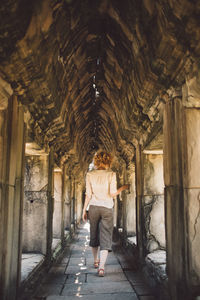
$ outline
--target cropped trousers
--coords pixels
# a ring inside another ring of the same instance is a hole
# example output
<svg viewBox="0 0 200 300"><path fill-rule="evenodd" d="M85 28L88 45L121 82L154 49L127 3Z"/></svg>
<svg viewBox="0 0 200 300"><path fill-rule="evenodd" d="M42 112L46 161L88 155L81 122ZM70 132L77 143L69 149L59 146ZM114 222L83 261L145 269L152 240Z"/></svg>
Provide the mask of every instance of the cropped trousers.
<svg viewBox="0 0 200 300"><path fill-rule="evenodd" d="M105 250L112 251L112 244L113 224L113 208L108 208L101 206L90 205L89 210L90 231L90 244L88 244L92 247L96 247L100 246L100 250Z"/></svg>

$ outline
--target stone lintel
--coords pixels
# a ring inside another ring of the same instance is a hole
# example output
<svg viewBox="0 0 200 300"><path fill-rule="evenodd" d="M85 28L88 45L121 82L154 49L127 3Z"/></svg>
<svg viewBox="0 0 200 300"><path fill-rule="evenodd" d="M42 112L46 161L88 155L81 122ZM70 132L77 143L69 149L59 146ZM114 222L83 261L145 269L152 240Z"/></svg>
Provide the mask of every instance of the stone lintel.
<svg viewBox="0 0 200 300"><path fill-rule="evenodd" d="M29 142L31 143L26 143L25 151L25 155L27 156L38 155L47 155L49 154L36 143L34 142Z"/></svg>
<svg viewBox="0 0 200 300"><path fill-rule="evenodd" d="M143 150L143 153L146 154L151 154L156 155L163 154L163 150L161 149L156 149L152 150L148 149Z"/></svg>

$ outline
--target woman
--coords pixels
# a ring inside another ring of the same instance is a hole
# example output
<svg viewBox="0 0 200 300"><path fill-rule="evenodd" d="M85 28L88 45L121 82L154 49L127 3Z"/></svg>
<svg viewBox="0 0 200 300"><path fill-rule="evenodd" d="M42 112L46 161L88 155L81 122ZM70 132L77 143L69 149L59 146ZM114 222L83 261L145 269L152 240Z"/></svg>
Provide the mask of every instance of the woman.
<svg viewBox="0 0 200 300"><path fill-rule="evenodd" d="M117 196L122 191L129 188L129 185L125 185L117 189L116 173L109 169L112 161L112 158L110 154L104 151L102 151L97 153L94 157L94 164L97 169L87 173L86 178L86 197L84 205L82 217L83 221L87 221L86 209L89 203L90 235L90 245L92 248L94 259L94 267L97 268L99 267L98 272L99 276L102 277L104 276L104 268L108 254L108 251L111 251L112 242L113 222L113 197ZM98 255L98 248L100 245L100 261Z"/></svg>

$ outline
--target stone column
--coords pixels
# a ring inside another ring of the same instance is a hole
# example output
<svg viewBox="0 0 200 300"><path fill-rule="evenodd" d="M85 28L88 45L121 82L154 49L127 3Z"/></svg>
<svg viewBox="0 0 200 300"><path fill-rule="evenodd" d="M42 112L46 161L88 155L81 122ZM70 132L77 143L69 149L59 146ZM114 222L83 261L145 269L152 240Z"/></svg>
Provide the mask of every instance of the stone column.
<svg viewBox="0 0 200 300"><path fill-rule="evenodd" d="M139 143L136 147L136 164L135 162L136 170L136 219L137 239L137 245L138 247L140 260L143 261L144 259L145 254L144 243L143 239L145 230L143 216L142 206L143 188L143 179L144 181L143 174L143 154L141 150L141 146Z"/></svg>
<svg viewBox="0 0 200 300"><path fill-rule="evenodd" d="M151 252L155 250L161 249L165 249L165 220L164 213L165 215L164 200L164 189L163 166L163 150L144 150L143 158L144 166L143 168L144 172L144 184L142 204L143 208L143 217L145 224L144 238L143 237L146 253Z"/></svg>
<svg viewBox="0 0 200 300"><path fill-rule="evenodd" d="M83 201L83 190L81 182L76 182L76 220L77 224L79 224L81 220L82 215Z"/></svg>
<svg viewBox="0 0 200 300"><path fill-rule="evenodd" d="M114 200L114 228L117 228L118 212L118 201L117 197L114 197L113 202Z"/></svg>
<svg viewBox="0 0 200 300"><path fill-rule="evenodd" d="M76 210L76 205L75 190L75 178L73 177L71 177L70 186L71 204L71 229L74 229L75 227L76 218L75 214Z"/></svg>
<svg viewBox="0 0 200 300"><path fill-rule="evenodd" d="M24 143L25 137L24 115L22 106L18 104L16 97L11 97L8 102L8 106L3 108L5 109L0 112L0 242L0 291L1 299L12 300L16 299L17 289L20 281L21 265L21 236L22 226L21 222L22 216L23 190Z"/></svg>
<svg viewBox="0 0 200 300"><path fill-rule="evenodd" d="M136 199L135 180L135 164L133 163L131 163L128 168L127 173L127 179L126 183L129 183L130 185L129 193L128 191L125 191L126 202L125 211L125 225L126 235L129 236L135 236L136 234Z"/></svg>
<svg viewBox="0 0 200 300"><path fill-rule="evenodd" d="M63 189L64 207L64 227L66 230L70 230L71 226L71 180L69 176L67 175L66 174L66 168L64 165L63 174Z"/></svg>
<svg viewBox="0 0 200 300"><path fill-rule="evenodd" d="M117 205L118 209L117 216L117 227L121 229L119 230L123 230L124 226L124 217L125 211L124 213L125 207L125 200L123 192L118 195L120 196L116 196ZM124 169L120 171L122 172L118 172L117 177L117 187L119 187L123 185L124 181Z"/></svg>
<svg viewBox="0 0 200 300"><path fill-rule="evenodd" d="M186 262L186 279L188 287L189 294L193 294L197 289L200 296L200 226L200 156L200 110L197 108L185 108L184 113L184 121L185 125L184 134L185 132L184 143L185 149L184 153L183 166L184 164L183 170L184 178L183 176L184 196L184 208L185 212L184 216L185 242L185 246L187 251Z"/></svg>
<svg viewBox="0 0 200 300"><path fill-rule="evenodd" d="M47 227L46 231L47 237L47 250L46 257L48 260L49 261L51 260L52 250L53 229L53 218L54 198L54 150L53 146L51 146L49 151L48 160L48 177L47 196L48 205L47 210Z"/></svg>
<svg viewBox="0 0 200 300"><path fill-rule="evenodd" d="M53 223L53 238L61 239L62 237L62 232L63 214L63 207L62 200L63 202L62 191L62 171L60 168L56 167L55 169L54 167L54 204Z"/></svg>
<svg viewBox="0 0 200 300"><path fill-rule="evenodd" d="M40 150L37 156L35 150L35 155L27 153L26 159L25 170L25 198L24 209L23 232L23 252L37 252L41 253L45 255L49 258L51 256L52 234L53 205L53 170L54 166L53 159L53 149L51 148L49 154L45 153Z"/></svg>
<svg viewBox="0 0 200 300"><path fill-rule="evenodd" d="M127 223L127 214L126 216L127 210L127 196L126 198L127 191L122 191L119 196L120 202L122 203L120 203L122 207L122 212L121 221L123 230L123 234L124 240L126 239L127 235L126 227ZM127 165L123 164L122 173L120 177L120 182L119 186L121 186L128 182L127 177L127 171L126 166Z"/></svg>
<svg viewBox="0 0 200 300"><path fill-rule="evenodd" d="M199 215L198 217L199 205L198 195L200 185L197 178L198 170L197 163L199 159L198 137L200 128L199 125L199 110L195 109L184 109L181 97L175 97L166 103L164 113L164 126L163 130L164 136L164 171L165 193L166 219L166 235L167 257L167 271L169 279L169 286L173 300L187 298L188 288L188 281L195 281L199 282L200 269L198 269L198 263L195 264L196 259L193 250L197 251L197 247L198 237L194 234L199 224ZM189 273L188 274L189 260L193 264L192 273L196 275L187 280Z"/></svg>
<svg viewBox="0 0 200 300"><path fill-rule="evenodd" d="M171 99L165 104L164 119L164 175L165 185L166 219L167 229L166 233L167 251L167 267L169 278L169 285L173 299L191 299L195 295L199 295L200 287L200 256L199 251L200 239L199 235L200 227L200 178L199 173L200 151L200 140L199 136L200 128L200 77L198 64L194 64L188 66L185 83L181 91L176 91L171 95Z"/></svg>

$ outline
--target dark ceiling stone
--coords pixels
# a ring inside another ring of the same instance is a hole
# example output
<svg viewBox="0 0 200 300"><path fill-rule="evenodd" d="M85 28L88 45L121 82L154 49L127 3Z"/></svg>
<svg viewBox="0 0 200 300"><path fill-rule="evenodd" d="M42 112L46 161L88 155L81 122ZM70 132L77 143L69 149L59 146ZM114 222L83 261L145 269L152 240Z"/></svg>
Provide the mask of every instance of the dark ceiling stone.
<svg viewBox="0 0 200 300"><path fill-rule="evenodd" d="M128 162L134 154L134 142L149 139L153 136L152 130L161 128L162 118L156 105L159 97L167 91L171 86L176 87L184 83L185 78L184 67L189 58L196 59L200 54L200 6L198 1L183 0L181 4L175 0L128 0L124 1L118 0L43 0L39 1L11 0L1 1L0 16L0 75L10 84L22 103L27 107L31 114L30 127L30 135L40 144L48 143L54 146L56 159L58 164L71 160L77 166L80 161L82 167L86 167L91 160L93 154L99 147L118 153Z"/></svg>

